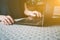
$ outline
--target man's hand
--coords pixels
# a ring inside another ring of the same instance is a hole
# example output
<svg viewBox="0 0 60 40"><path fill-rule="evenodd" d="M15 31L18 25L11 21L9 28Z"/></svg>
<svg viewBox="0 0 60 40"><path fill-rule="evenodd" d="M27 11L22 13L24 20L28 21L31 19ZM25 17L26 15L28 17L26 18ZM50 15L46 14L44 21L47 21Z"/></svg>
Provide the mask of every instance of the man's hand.
<svg viewBox="0 0 60 40"><path fill-rule="evenodd" d="M33 18L38 18L42 17L41 13L37 11L34 11L26 10L24 11L25 15L27 15L30 20L35 19Z"/></svg>
<svg viewBox="0 0 60 40"><path fill-rule="evenodd" d="M14 22L14 21L11 16L7 15L9 16L1 15L0 16L0 21L5 24L8 25L15 23Z"/></svg>
<svg viewBox="0 0 60 40"><path fill-rule="evenodd" d="M41 13L37 11L35 11L25 10L24 12L26 16L27 14L28 18L29 16L34 17L41 17Z"/></svg>

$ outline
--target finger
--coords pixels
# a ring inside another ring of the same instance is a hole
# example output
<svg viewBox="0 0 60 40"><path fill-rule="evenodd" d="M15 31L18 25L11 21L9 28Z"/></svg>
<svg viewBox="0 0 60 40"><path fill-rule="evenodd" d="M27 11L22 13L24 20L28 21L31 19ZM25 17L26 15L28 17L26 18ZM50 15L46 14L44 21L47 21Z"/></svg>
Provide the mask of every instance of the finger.
<svg viewBox="0 0 60 40"><path fill-rule="evenodd" d="M32 12L37 16L35 17L41 17L41 13L37 11Z"/></svg>
<svg viewBox="0 0 60 40"><path fill-rule="evenodd" d="M9 25L7 24L11 24L10 20L5 16L2 16L1 18L1 22L4 22L2 23Z"/></svg>
<svg viewBox="0 0 60 40"><path fill-rule="evenodd" d="M29 16L34 17L35 15L34 16L33 11L28 11Z"/></svg>
<svg viewBox="0 0 60 40"><path fill-rule="evenodd" d="M7 21L6 15L5 17L4 15L1 19L1 23L2 22L5 24L9 24Z"/></svg>
<svg viewBox="0 0 60 40"><path fill-rule="evenodd" d="M42 15L39 11L39 16L42 17Z"/></svg>
<svg viewBox="0 0 60 40"><path fill-rule="evenodd" d="M14 23L14 21L11 16L6 16L10 21L10 22Z"/></svg>
<svg viewBox="0 0 60 40"><path fill-rule="evenodd" d="M4 22L8 24L11 24L10 20L5 16L4 15L3 20Z"/></svg>
<svg viewBox="0 0 60 40"><path fill-rule="evenodd" d="M40 13L38 12L36 12L37 17L40 17Z"/></svg>
<svg viewBox="0 0 60 40"><path fill-rule="evenodd" d="M5 17L5 19L8 24L12 24L12 23L9 18Z"/></svg>
<svg viewBox="0 0 60 40"><path fill-rule="evenodd" d="M39 13L37 11L37 17L39 17Z"/></svg>
<svg viewBox="0 0 60 40"><path fill-rule="evenodd" d="M27 10L25 10L25 15L33 17L35 16L33 13L33 11Z"/></svg>
<svg viewBox="0 0 60 40"><path fill-rule="evenodd" d="M37 11L33 11L33 14L36 16L34 17L39 17L39 15Z"/></svg>
<svg viewBox="0 0 60 40"><path fill-rule="evenodd" d="M30 14L31 17L35 17L37 15L33 13Z"/></svg>
<svg viewBox="0 0 60 40"><path fill-rule="evenodd" d="M8 22L4 19L2 22L3 24L8 25Z"/></svg>
<svg viewBox="0 0 60 40"><path fill-rule="evenodd" d="M38 16L39 17L41 17L41 13L39 11Z"/></svg>

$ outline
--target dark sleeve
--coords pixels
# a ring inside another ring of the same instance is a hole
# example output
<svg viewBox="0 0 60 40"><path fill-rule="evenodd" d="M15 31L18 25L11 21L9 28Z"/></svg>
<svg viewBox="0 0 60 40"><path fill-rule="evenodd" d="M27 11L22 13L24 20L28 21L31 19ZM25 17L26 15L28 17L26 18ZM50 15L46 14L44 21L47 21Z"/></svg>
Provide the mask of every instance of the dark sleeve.
<svg viewBox="0 0 60 40"><path fill-rule="evenodd" d="M20 18L25 17L24 10L24 4L25 0L9 0L8 3L8 10L9 8L8 12L9 10L9 15L13 17L14 18Z"/></svg>
<svg viewBox="0 0 60 40"><path fill-rule="evenodd" d="M8 9L7 4L7 0L0 0L0 15L9 15L7 13Z"/></svg>

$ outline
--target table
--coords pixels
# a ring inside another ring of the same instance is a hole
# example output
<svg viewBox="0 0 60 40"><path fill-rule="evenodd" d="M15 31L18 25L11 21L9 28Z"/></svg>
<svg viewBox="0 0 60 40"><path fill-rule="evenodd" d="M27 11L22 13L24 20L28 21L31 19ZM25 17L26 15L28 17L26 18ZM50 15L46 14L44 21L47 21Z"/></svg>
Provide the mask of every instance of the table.
<svg viewBox="0 0 60 40"><path fill-rule="evenodd" d="M16 24L10 25L5 25L1 23L0 24L0 40L60 40L60 26L53 26L43 27L39 27L35 26L37 27L33 26L21 25Z"/></svg>

